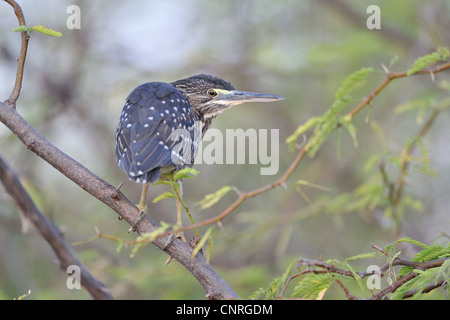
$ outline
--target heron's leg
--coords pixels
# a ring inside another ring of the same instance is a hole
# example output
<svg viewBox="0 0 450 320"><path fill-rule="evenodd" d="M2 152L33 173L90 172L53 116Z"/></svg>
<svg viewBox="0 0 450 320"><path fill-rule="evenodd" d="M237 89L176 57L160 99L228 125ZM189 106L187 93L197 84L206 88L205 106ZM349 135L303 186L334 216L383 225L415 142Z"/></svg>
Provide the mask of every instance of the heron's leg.
<svg viewBox="0 0 450 320"><path fill-rule="evenodd" d="M149 185L149 183L147 183L143 185L143 186L139 203L137 205L138 210L139 208L139 212L141 215L144 211L145 214L147 212L146 197L148 191Z"/></svg>
<svg viewBox="0 0 450 320"><path fill-rule="evenodd" d="M180 200L181 198L182 199L183 194L182 181L180 180L178 181L179 187L179 193L180 199L178 199L178 197L176 201L177 205L177 224L181 229L182 225L181 210L182 205ZM178 235L179 238L183 241L185 241L184 235L181 231ZM176 188L176 185L175 186Z"/></svg>
<svg viewBox="0 0 450 320"><path fill-rule="evenodd" d="M181 180L178 181L179 185L179 193L180 199L178 199L177 197L177 223L181 228L182 223L181 218L181 203L180 198L181 200L182 199L183 193L182 184ZM175 186L176 188L176 185Z"/></svg>
<svg viewBox="0 0 450 320"><path fill-rule="evenodd" d="M147 212L146 197L148 191L149 185L149 183L147 183L143 185L143 186L139 203L135 206L138 208L139 212L139 218L137 222L129 229L129 232L134 232L136 229L137 224L144 218Z"/></svg>
<svg viewBox="0 0 450 320"><path fill-rule="evenodd" d="M182 227L181 210L182 204L180 200L181 199L182 199L183 192L182 185L182 181L180 180L178 181L179 185L179 191L176 190L177 186L177 182L175 182L173 186L174 186L176 192L180 196L176 198L177 210L177 226ZM176 237L185 242L186 242L184 235L182 231L181 231L176 234ZM165 244L164 248L168 246L174 239L174 235L172 234L168 239L166 244ZM173 257L169 255L169 257L165 262L165 266L167 266L171 261Z"/></svg>

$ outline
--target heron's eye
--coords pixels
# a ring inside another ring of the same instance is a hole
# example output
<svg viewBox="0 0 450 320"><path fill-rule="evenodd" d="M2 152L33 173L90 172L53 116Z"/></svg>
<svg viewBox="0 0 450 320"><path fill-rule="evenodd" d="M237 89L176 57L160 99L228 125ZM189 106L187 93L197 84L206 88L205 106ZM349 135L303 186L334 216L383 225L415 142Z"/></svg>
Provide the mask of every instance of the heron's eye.
<svg viewBox="0 0 450 320"><path fill-rule="evenodd" d="M217 92L213 89L209 89L207 92L207 93L210 97L214 97L217 96Z"/></svg>

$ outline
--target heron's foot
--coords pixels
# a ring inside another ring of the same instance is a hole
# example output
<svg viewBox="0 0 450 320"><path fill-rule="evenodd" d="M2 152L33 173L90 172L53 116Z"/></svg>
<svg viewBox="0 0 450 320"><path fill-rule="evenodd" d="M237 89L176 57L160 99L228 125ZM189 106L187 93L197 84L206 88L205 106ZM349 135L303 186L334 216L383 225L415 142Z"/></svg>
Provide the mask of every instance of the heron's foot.
<svg viewBox="0 0 450 320"><path fill-rule="evenodd" d="M137 222L129 229L129 232L133 232L136 231L136 227L142 220L145 217L148 210L147 211L146 197L149 186L149 184L147 183L143 185L143 186L139 203L135 206L138 208L139 212L139 218Z"/></svg>
<svg viewBox="0 0 450 320"><path fill-rule="evenodd" d="M186 241L183 234L181 233L177 234L170 234L167 240L162 249L163 250L164 250L172 243L175 238L177 238L184 242L186 242Z"/></svg>
<svg viewBox="0 0 450 320"><path fill-rule="evenodd" d="M147 205L145 200L146 199L142 200L135 206L137 207L139 211L139 215L142 215L143 212L144 214L148 212L148 210Z"/></svg>
<svg viewBox="0 0 450 320"><path fill-rule="evenodd" d="M145 204L143 206L139 205L137 205L137 207L139 210L139 217L137 221L128 231L129 232L135 232L136 230L136 226L144 219L147 214L147 208Z"/></svg>

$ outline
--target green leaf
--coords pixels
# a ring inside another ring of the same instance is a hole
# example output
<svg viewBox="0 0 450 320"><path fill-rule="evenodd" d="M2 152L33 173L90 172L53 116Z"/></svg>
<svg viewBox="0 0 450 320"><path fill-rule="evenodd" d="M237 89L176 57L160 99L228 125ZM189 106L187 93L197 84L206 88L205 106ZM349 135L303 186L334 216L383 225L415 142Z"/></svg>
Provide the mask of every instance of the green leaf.
<svg viewBox="0 0 450 320"><path fill-rule="evenodd" d="M350 264L349 265L347 258L343 263L344 267L352 273L353 277L361 289L364 289L365 285L362 278L361 278Z"/></svg>
<svg viewBox="0 0 450 320"><path fill-rule="evenodd" d="M61 32L58 32L48 28L44 27L41 25L37 25L31 28L32 31L36 31L50 36L57 37L61 37Z"/></svg>
<svg viewBox="0 0 450 320"><path fill-rule="evenodd" d="M411 257L411 261L418 262L422 262L434 260L445 257L449 257L450 255L450 247L444 247L440 245L431 245L433 246L428 246L420 251L412 258ZM407 274L412 271L413 271L413 267L403 266L399 271L399 276L403 276Z"/></svg>
<svg viewBox="0 0 450 320"><path fill-rule="evenodd" d="M16 32L27 32L31 31L31 28L27 27L29 26L24 25L20 25L20 26L12 28L11 31Z"/></svg>
<svg viewBox="0 0 450 320"><path fill-rule="evenodd" d="M169 198L173 198L176 196L172 193L167 191L162 194L156 197L153 201L153 203L156 203L160 201L161 200Z"/></svg>
<svg viewBox="0 0 450 320"><path fill-rule="evenodd" d="M390 300L401 300L406 292L412 289L413 286L417 280L417 277L414 278L408 281L396 289L396 291L390 296Z"/></svg>
<svg viewBox="0 0 450 320"><path fill-rule="evenodd" d="M280 287L279 286L280 281L280 277L277 277L272 280L267 288L260 288L258 289L248 297L250 298L248 299L255 300L260 298L262 294L265 294L265 299L272 299L277 297L278 296L278 292L276 288Z"/></svg>
<svg viewBox="0 0 450 320"><path fill-rule="evenodd" d="M443 61L444 61L450 57L450 51L448 47L438 47L436 51L432 53L419 58L415 61L412 67L407 71L407 75L409 76L433 65L438 62Z"/></svg>
<svg viewBox="0 0 450 320"><path fill-rule="evenodd" d="M361 69L356 71L349 75L343 82L341 86L337 91L335 95L336 100L337 99L341 99L347 97L355 88L363 86L365 83L366 78L374 71L373 68L363 68Z"/></svg>
<svg viewBox="0 0 450 320"><path fill-rule="evenodd" d="M234 188L230 186L224 186L217 191L213 193L205 195L203 199L199 201L194 204L196 206L200 206L202 210L208 208L212 206L216 203L231 190Z"/></svg>
<svg viewBox="0 0 450 320"><path fill-rule="evenodd" d="M125 243L123 242L118 242L116 249L116 253L119 253L123 247Z"/></svg>
<svg viewBox="0 0 450 320"><path fill-rule="evenodd" d="M436 276L434 280L435 284L440 278L442 278L448 283L446 284L450 283L450 258L443 263L436 274ZM447 284L447 289L448 291L449 287Z"/></svg>
<svg viewBox="0 0 450 320"><path fill-rule="evenodd" d="M44 27L41 25L36 25L30 28L30 27L23 25L10 29L14 32L29 32L34 31L51 36L56 37L61 37L61 32L58 32L48 28Z"/></svg>
<svg viewBox="0 0 450 320"><path fill-rule="evenodd" d="M308 273L300 279L297 286L294 288L293 297L298 297L312 299L317 299L321 297L324 293L331 285L334 281L333 276L328 273L324 274L320 274Z"/></svg>
<svg viewBox="0 0 450 320"><path fill-rule="evenodd" d="M216 233L215 228L213 228L213 229L210 235L209 234L209 239L207 247L205 253L204 251L204 255L205 257L207 262L209 263L211 258L212 250L212 249L214 245L214 241L213 241L215 237Z"/></svg>
<svg viewBox="0 0 450 320"><path fill-rule="evenodd" d="M318 118L316 117L312 117L314 118L311 118L305 123L299 126L294 133L287 138L285 142L289 144L290 151L293 151L296 142L299 136L302 135L318 123Z"/></svg>
<svg viewBox="0 0 450 320"><path fill-rule="evenodd" d="M358 144L356 136L356 128L351 122L351 117L342 117L340 122L347 130L351 137L355 148L358 147Z"/></svg>
<svg viewBox="0 0 450 320"><path fill-rule="evenodd" d="M186 167L174 173L173 179L176 181L183 179L189 178L193 178L195 176L200 172L192 168Z"/></svg>
<svg viewBox="0 0 450 320"><path fill-rule="evenodd" d="M375 252L372 252L368 253L364 253L353 256L350 257L345 259L345 261L359 260L360 259L372 258L376 256L376 254Z"/></svg>
<svg viewBox="0 0 450 320"><path fill-rule="evenodd" d="M161 184L171 186L172 188L173 184L173 181L165 180L161 179L157 181L153 184L154 186L159 185Z"/></svg>
<svg viewBox="0 0 450 320"><path fill-rule="evenodd" d="M266 299L272 299L277 297L279 293L278 290L281 277L277 277L273 279L266 290Z"/></svg>
<svg viewBox="0 0 450 320"><path fill-rule="evenodd" d="M140 248L145 244L153 241L158 237L166 232L168 229L173 227L174 226L163 221L161 221L161 227L160 227L153 231L149 233L143 233L137 238L137 242L135 246L133 248L131 252L130 257L133 258L137 253Z"/></svg>
<svg viewBox="0 0 450 320"><path fill-rule="evenodd" d="M391 300L398 300L403 298L405 293L412 290L418 290L413 296L413 300L419 298L422 294L423 290L431 283L435 282L436 275L440 269L435 268L424 270L414 270L418 275L401 286L395 291L391 297Z"/></svg>
<svg viewBox="0 0 450 320"><path fill-rule="evenodd" d="M404 242L413 244L423 248L427 248L429 246L417 240L415 240L409 237L404 237L395 241L395 245L396 244Z"/></svg>
<svg viewBox="0 0 450 320"><path fill-rule="evenodd" d="M249 299L252 300L256 300L260 298L265 292L266 290L263 288L261 287L259 288L249 296Z"/></svg>

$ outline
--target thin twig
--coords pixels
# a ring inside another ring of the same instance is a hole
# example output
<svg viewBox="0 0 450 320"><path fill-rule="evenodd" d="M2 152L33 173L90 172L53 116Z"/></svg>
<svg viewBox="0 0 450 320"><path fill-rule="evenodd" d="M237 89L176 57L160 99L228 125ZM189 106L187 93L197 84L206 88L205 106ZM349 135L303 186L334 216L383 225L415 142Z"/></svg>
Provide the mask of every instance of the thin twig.
<svg viewBox="0 0 450 320"><path fill-rule="evenodd" d="M341 288L344 292L344 293L347 297L350 300L354 300L358 299L357 297L350 293L350 292L343 284L339 279L335 279L335 281Z"/></svg>
<svg viewBox="0 0 450 320"><path fill-rule="evenodd" d="M407 71L403 71L405 72L391 73L387 74L387 78L376 88L360 103L346 115L352 117L360 111L374 99L390 82L396 79L401 78L408 77ZM412 76L423 74L428 74L432 73L434 74L445 70L450 69L450 63L446 63L436 67L433 69L425 69L413 74Z"/></svg>
<svg viewBox="0 0 450 320"><path fill-rule="evenodd" d="M22 41L21 42L20 56L17 60L18 64L16 74L16 78L14 87L9 98L5 102L6 104L15 109L16 107L16 102L19 98L22 86L22 82L24 73L24 67L27 53L28 43L30 36L28 32L24 31L25 32L21 32ZM13 0L4 0L12 6L17 17L20 26L26 26L25 18L22 10L20 6Z"/></svg>

